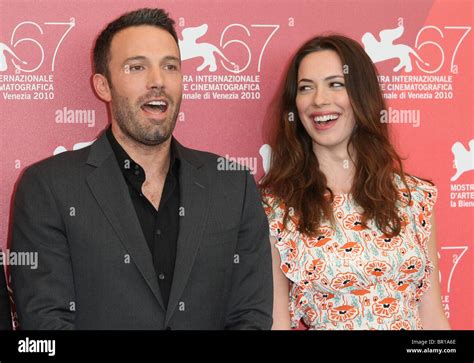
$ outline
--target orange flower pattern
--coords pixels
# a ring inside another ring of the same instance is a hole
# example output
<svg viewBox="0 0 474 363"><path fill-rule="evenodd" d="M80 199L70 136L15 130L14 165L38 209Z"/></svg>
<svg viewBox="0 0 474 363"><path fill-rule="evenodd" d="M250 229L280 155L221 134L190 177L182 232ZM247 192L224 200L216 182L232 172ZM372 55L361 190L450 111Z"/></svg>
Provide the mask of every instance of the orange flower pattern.
<svg viewBox="0 0 474 363"><path fill-rule="evenodd" d="M349 305L342 305L342 306L330 308L329 311L328 317L330 321L337 322L344 322L349 320L353 320L358 314L358 313L357 309L353 306Z"/></svg>
<svg viewBox="0 0 474 363"><path fill-rule="evenodd" d="M427 242L431 233L430 217L437 198L437 188L430 183L414 177L407 178L408 190L397 175L395 181L399 188L399 214L402 224L401 234L390 238L378 229L373 221L369 220L363 223L361 209L348 194L336 194L332 203L335 219L334 225L325 220L315 236L308 236L298 232L297 221L290 208L288 221L283 224L286 207L281 200L267 191L262 194L264 206L269 222L271 235L276 239L276 246L280 254L282 271L291 282L289 309L293 328L298 327L300 319L311 329L322 329L411 330L423 328L418 312L418 306L424 293L429 287L429 276L434 267L428 257Z"/></svg>
<svg viewBox="0 0 474 363"><path fill-rule="evenodd" d="M371 261L365 265L364 270L365 274L367 275L378 276L382 276L388 271L390 267L386 262L382 261L374 260L375 261Z"/></svg>

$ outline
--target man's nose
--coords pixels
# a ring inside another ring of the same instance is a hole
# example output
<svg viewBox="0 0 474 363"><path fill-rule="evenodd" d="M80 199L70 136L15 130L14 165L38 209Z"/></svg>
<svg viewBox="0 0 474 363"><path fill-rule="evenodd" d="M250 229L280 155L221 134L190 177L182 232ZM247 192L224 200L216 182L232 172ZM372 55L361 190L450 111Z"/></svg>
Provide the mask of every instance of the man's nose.
<svg viewBox="0 0 474 363"><path fill-rule="evenodd" d="M148 89L157 88L163 88L164 84L164 80L163 76L162 69L158 67L154 67L149 69L147 80L147 87Z"/></svg>

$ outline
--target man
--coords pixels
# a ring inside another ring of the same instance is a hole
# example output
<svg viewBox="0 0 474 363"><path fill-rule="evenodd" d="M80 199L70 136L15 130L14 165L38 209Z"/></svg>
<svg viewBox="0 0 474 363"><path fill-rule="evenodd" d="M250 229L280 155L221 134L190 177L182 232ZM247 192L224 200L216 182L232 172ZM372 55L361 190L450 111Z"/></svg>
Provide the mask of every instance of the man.
<svg viewBox="0 0 474 363"><path fill-rule="evenodd" d="M249 172L218 171L216 155L188 149L180 145L172 136L180 106L182 79L178 39L171 20L161 9L142 9L124 15L107 26L97 39L94 50L94 88L99 97L110 106L111 127L88 148L59 155L41 162L27 169L19 184L14 205L13 250L38 252L38 269L12 268L12 282L20 326L24 329L270 329L272 322L272 283L270 247L268 241L268 225L254 181Z"/></svg>
<svg viewBox="0 0 474 363"><path fill-rule="evenodd" d="M4 272L4 266L0 263L0 330L11 330L12 326L10 309L8 293L5 275ZM4 253L3 252L0 248L0 253Z"/></svg>

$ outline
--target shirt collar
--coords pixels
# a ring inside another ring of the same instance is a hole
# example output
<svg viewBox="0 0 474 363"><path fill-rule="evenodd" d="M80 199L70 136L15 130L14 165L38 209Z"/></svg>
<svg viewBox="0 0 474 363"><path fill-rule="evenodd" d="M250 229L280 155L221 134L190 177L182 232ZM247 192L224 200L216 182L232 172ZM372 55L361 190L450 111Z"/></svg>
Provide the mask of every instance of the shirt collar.
<svg viewBox="0 0 474 363"><path fill-rule="evenodd" d="M125 175L132 173L138 176L145 178L144 169L137 163L132 159L119 143L114 136L110 125L106 132L106 135L118 162L121 170ZM179 168L180 160L178 154L176 150L176 143L173 137L171 141L170 152L170 165L169 172L172 172L176 177Z"/></svg>

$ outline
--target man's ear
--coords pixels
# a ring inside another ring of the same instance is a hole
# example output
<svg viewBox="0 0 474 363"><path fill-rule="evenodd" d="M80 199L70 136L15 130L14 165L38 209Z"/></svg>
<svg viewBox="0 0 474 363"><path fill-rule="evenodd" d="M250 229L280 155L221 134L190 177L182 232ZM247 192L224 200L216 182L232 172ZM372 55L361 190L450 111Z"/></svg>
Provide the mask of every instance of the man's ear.
<svg viewBox="0 0 474 363"><path fill-rule="evenodd" d="M93 75L93 80L94 88L97 94L103 101L107 102L111 102L112 96L111 98L111 93L109 84L107 78L103 75L97 73Z"/></svg>

